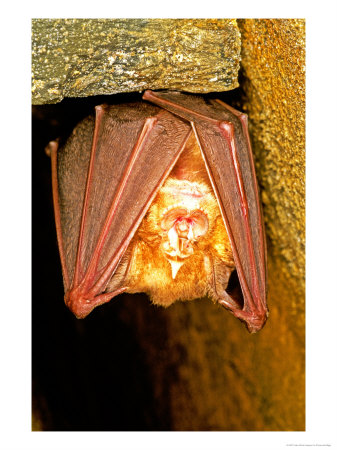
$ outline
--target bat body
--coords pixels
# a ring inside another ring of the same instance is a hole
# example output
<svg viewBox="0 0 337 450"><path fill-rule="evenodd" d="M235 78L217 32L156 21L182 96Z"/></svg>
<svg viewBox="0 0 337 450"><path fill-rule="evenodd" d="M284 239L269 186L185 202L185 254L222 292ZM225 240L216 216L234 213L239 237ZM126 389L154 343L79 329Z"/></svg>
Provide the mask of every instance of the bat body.
<svg viewBox="0 0 337 450"><path fill-rule="evenodd" d="M217 202L214 194L194 135L192 133L181 155L150 207L130 245L132 256L130 268L126 281L128 292L147 292L153 303L164 306L169 306L178 299L191 300L210 294L215 297L216 293L212 285L212 265L217 264L223 267L223 282L227 286L229 276L234 268L233 256L230 244Z"/></svg>
<svg viewBox="0 0 337 450"><path fill-rule="evenodd" d="M207 295L245 322L250 332L258 331L264 324L268 313L266 303L266 258L264 230L251 149L249 140L246 116L217 100L206 101L201 97L173 92L155 93L147 90L143 97L146 101L136 103L96 107L96 117L86 119L77 126L65 145L59 149L56 140L48 144L52 160L52 173L55 216L65 290L65 302L78 318L85 317L95 307L108 301L121 292L146 292L154 304L168 306L177 300L191 300Z"/></svg>

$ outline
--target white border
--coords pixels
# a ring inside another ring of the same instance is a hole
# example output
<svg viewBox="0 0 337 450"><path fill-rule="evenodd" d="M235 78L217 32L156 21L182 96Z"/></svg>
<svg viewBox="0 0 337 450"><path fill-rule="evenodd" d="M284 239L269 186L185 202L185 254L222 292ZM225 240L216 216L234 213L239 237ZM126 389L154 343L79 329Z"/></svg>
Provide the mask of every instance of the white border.
<svg viewBox="0 0 337 450"><path fill-rule="evenodd" d="M336 238L337 154L335 132L337 122L336 111L337 100L336 91L336 2L324 0L317 3L304 1L284 1L280 2L243 0L233 3L208 1L204 4L171 1L167 4L140 1L121 6L112 2L62 2L31 2L9 5L2 11L1 48L2 69L1 73L2 99L1 118L2 130L1 167L1 205L3 213L1 218L2 292L1 324L0 445L4 450L115 449L165 449L179 448L244 450L248 449L269 450L285 449L288 444L314 446L328 445L336 449L336 379L336 297L335 288L337 243ZM30 290L31 280L30 257L31 228L30 219L30 76L30 21L32 17L269 17L306 18L307 22L307 369L307 432L275 432L119 433L75 433L31 432L30 338Z"/></svg>

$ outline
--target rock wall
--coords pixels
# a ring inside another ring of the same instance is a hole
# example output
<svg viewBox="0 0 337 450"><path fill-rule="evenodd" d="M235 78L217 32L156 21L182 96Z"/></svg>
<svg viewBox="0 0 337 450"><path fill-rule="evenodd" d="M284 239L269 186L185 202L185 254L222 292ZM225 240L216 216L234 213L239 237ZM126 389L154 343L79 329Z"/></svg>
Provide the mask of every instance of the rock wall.
<svg viewBox="0 0 337 450"><path fill-rule="evenodd" d="M94 95L139 91L147 89L171 89L205 93L213 91L224 91L238 87L237 79L240 57L240 34L235 20L224 19L57 19L33 19L32 24L32 67L33 77L32 100L33 104L57 103L65 97L84 97Z"/></svg>

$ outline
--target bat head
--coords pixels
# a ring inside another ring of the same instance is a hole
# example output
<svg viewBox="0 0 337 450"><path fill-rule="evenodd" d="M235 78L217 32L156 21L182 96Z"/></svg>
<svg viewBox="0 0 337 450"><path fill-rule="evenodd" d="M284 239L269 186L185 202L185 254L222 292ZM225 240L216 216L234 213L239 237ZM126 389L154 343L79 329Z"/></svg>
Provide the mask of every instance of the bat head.
<svg viewBox="0 0 337 450"><path fill-rule="evenodd" d="M207 215L202 211L198 209L194 210L188 210L187 208L176 206L169 210L165 213L161 223L161 227L164 232L161 247L165 257L170 262L172 270L172 278L175 279L177 272L184 263L186 259L194 253L194 243L208 231L208 222Z"/></svg>

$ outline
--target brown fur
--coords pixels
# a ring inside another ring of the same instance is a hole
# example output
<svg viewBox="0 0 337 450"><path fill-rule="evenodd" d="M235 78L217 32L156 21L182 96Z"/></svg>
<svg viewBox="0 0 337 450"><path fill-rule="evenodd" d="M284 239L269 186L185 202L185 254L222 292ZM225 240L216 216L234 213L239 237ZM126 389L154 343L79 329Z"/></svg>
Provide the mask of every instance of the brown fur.
<svg viewBox="0 0 337 450"><path fill-rule="evenodd" d="M199 148L194 136L192 136L173 170L162 187L141 224L131 244L132 248L132 257L127 280L128 292L147 292L154 304L168 306L177 300L190 300L201 297L207 294L210 279L213 275L205 257L207 254L214 261L220 261L228 267L234 268L232 251L217 201L213 192ZM179 270L174 280L172 276L171 267L160 246L163 238L162 219L166 211L176 205L184 206L189 210L201 209L207 216L209 227L207 233L194 243L194 253L189 257ZM203 195L197 198L180 194L183 186L197 189Z"/></svg>

